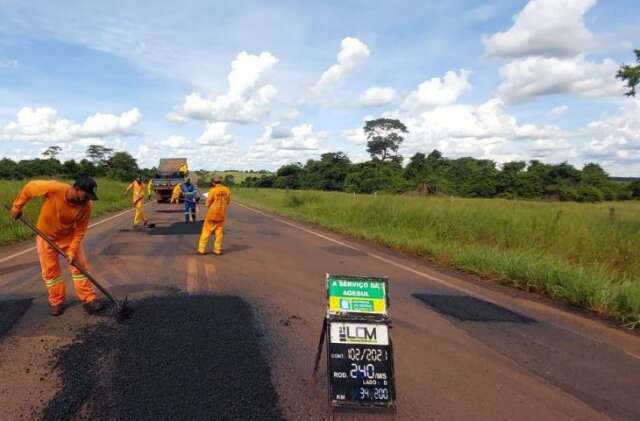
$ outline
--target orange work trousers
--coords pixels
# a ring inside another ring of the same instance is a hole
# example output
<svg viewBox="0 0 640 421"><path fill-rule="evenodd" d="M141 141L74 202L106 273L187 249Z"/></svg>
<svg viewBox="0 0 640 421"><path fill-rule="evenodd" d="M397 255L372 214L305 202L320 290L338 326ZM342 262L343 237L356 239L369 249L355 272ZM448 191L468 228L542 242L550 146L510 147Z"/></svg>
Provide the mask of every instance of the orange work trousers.
<svg viewBox="0 0 640 421"><path fill-rule="evenodd" d="M52 247L43 239L38 237L36 242L38 258L39 258L43 280L48 290L49 303L52 305L62 304L66 297L64 280L62 276L59 261L59 255L56 250ZM96 299L96 295L93 286L89 280L73 265L69 265L69 270L72 276L73 281L76 293L80 301L85 302L90 302ZM82 245L77 250L74 263L87 270L87 264ZM54 241L67 254L71 238Z"/></svg>
<svg viewBox="0 0 640 421"><path fill-rule="evenodd" d="M133 225L138 225L142 222L147 222L147 219L144 213L144 204L143 200L139 200L134 206L135 206L135 210L134 219Z"/></svg>
<svg viewBox="0 0 640 421"><path fill-rule="evenodd" d="M221 221L216 222L208 219L205 219L199 240L198 251L205 254L208 243L210 237L212 233L216 236L215 237L213 248L214 253L221 253L222 249L222 244L224 233L224 221L220 222Z"/></svg>

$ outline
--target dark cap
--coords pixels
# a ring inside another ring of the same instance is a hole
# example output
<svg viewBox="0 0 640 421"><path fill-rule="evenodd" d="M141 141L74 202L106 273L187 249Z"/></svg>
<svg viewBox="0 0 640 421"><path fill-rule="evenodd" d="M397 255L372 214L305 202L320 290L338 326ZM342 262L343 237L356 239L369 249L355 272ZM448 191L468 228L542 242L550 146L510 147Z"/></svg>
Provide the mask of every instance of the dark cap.
<svg viewBox="0 0 640 421"><path fill-rule="evenodd" d="M96 193L97 187L97 183L91 177L84 175L80 175L75 179L74 187L78 188L86 193L88 199L93 201L98 200Z"/></svg>

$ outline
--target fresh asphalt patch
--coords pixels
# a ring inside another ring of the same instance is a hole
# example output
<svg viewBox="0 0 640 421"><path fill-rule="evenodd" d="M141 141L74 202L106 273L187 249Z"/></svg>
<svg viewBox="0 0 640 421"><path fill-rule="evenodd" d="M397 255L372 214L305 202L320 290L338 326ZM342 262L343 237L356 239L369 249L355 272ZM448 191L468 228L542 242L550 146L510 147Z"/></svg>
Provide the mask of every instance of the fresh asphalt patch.
<svg viewBox="0 0 640 421"><path fill-rule="evenodd" d="M0 340L11 328L26 312L30 307L32 303L32 298L27 299L0 300Z"/></svg>
<svg viewBox="0 0 640 421"><path fill-rule="evenodd" d="M283 419L278 406L278 397L271 380L270 368L262 351L259 336L250 307L239 297L220 295L193 295L176 294L162 297L149 297L131 303L135 310L130 319L122 324L106 321L80 331L73 343L56 352L53 356L62 379L62 387L39 416L43 420L76 419L107 420L168 420L187 419L192 420L225 419L260 420Z"/></svg>
<svg viewBox="0 0 640 421"><path fill-rule="evenodd" d="M414 296L428 306L434 309L438 312L447 316L453 317L461 321L503 322L526 323L532 323L534 320L516 313L490 302L469 296L455 295L414 294Z"/></svg>
<svg viewBox="0 0 640 421"><path fill-rule="evenodd" d="M539 322L496 305L473 297L455 295L413 294L417 299L449 319L453 325L466 331L470 336L499 353L507 357L523 368L537 375L580 399L588 405L614 419L625 420L640 420L640 407L637 400L640 395L640 366L637 359L609 345L576 334L543 322ZM622 376L615 373L627 373Z"/></svg>

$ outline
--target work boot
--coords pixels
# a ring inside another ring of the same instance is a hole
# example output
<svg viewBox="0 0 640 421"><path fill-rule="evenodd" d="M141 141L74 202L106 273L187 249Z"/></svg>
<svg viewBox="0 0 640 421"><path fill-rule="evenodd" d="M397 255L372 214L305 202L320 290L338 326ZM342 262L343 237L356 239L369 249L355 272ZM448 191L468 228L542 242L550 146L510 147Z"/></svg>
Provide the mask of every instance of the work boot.
<svg viewBox="0 0 640 421"><path fill-rule="evenodd" d="M59 304L53 305L50 304L50 314L55 317L59 316L64 313L64 308L63 304Z"/></svg>
<svg viewBox="0 0 640 421"><path fill-rule="evenodd" d="M84 303L83 306L84 309L87 314L92 315L98 313L103 310L104 306L103 305L98 299L94 299L93 301Z"/></svg>
<svg viewBox="0 0 640 421"><path fill-rule="evenodd" d="M215 249L213 252L214 254L219 256L220 255L222 254L222 251L220 250L215 251Z"/></svg>

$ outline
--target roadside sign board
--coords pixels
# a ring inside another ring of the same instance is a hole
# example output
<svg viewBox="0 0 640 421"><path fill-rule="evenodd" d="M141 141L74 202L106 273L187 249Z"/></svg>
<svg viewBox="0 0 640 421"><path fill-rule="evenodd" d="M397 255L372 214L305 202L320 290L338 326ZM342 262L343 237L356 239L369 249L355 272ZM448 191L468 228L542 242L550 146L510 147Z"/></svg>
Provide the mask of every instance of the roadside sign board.
<svg viewBox="0 0 640 421"><path fill-rule="evenodd" d="M329 333L327 344L329 391L332 406L359 406L394 407L395 397L395 389L393 365L392 345L389 335L389 329L387 323L361 321L355 322L351 319L340 320L332 319L327 321Z"/></svg>
<svg viewBox="0 0 640 421"><path fill-rule="evenodd" d="M327 311L329 315L346 315L350 314L377 315L386 317L388 308L388 300L387 296L388 288L388 282L387 278L338 275L327 274L327 285L328 307Z"/></svg>

